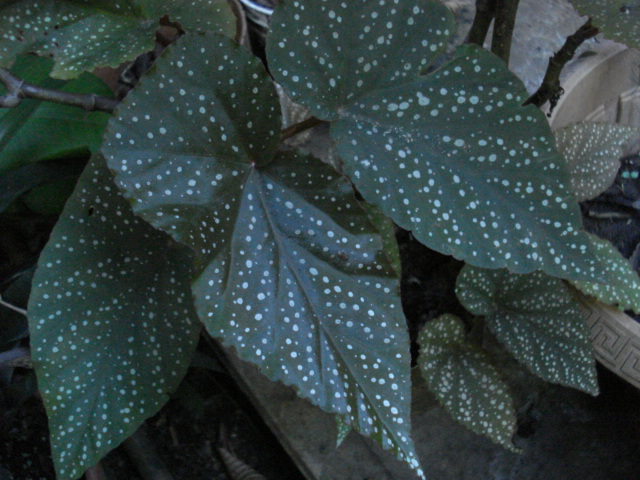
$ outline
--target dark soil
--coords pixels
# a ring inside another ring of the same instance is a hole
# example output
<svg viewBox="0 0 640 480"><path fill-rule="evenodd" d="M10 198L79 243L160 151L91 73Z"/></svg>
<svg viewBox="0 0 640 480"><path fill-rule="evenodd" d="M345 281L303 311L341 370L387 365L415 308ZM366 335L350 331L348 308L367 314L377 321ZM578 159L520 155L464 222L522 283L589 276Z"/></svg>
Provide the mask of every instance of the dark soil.
<svg viewBox="0 0 640 480"><path fill-rule="evenodd" d="M179 480L224 480L231 479L217 451L217 446L223 446L241 461L269 479L304 480L271 433L227 374L192 367L175 397L158 414L146 421L141 430L149 443L141 453L125 443L110 453L100 462L108 480L144 480L134 462L141 462L156 472L152 478L163 478L168 473ZM15 407L2 410L0 418L0 480L51 480L55 478L48 438L47 418L41 400L35 395ZM160 465L155 464L154 453L160 460Z"/></svg>

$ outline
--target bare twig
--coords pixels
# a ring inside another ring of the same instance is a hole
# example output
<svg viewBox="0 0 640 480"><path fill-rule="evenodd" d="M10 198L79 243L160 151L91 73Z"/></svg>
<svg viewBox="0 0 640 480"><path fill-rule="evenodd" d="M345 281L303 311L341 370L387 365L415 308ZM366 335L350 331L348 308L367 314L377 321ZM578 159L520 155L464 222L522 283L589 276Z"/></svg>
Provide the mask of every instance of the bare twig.
<svg viewBox="0 0 640 480"><path fill-rule="evenodd" d="M476 0L476 12L472 26L468 38L468 43L475 44L481 46L483 45L493 18L494 20L496 5L496 0Z"/></svg>
<svg viewBox="0 0 640 480"><path fill-rule="evenodd" d="M25 316L27 316L27 312L26 310L9 303L3 300L1 294L0 296L0 305L1 305Z"/></svg>
<svg viewBox="0 0 640 480"><path fill-rule="evenodd" d="M527 105L531 104L540 107L548 101L552 102L551 108L549 114L549 116L563 91L559 80L561 72L568 61L572 59L578 47L586 40L593 37L598 34L598 29L591 24L591 19L588 19L575 33L568 37L564 45L554 56L549 59L548 67L541 85L537 91L532 96L527 99L523 105Z"/></svg>
<svg viewBox="0 0 640 480"><path fill-rule="evenodd" d="M11 108L17 106L23 98L29 98L54 102L79 107L89 111L101 111L109 113L113 112L119 103L119 100L93 94L83 94L64 92L40 87L26 83L23 79L18 78L6 69L0 68L0 80L8 90L6 94L0 97L0 108Z"/></svg>
<svg viewBox="0 0 640 480"><path fill-rule="evenodd" d="M323 121L315 117L311 117L298 123L292 125L286 128L281 131L281 140L283 141L295 136L305 131L323 123Z"/></svg>
<svg viewBox="0 0 640 480"><path fill-rule="evenodd" d="M513 33L519 2L519 0L497 0L496 4L494 28L491 47L491 51L499 57L508 65L511 47Z"/></svg>

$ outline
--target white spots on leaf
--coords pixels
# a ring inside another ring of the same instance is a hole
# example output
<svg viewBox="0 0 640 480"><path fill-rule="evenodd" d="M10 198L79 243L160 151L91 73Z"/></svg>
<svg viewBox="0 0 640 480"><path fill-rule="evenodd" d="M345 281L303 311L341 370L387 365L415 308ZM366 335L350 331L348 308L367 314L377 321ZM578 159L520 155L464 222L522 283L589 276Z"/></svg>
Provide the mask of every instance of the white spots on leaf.
<svg viewBox="0 0 640 480"><path fill-rule="evenodd" d="M418 363L429 388L446 410L458 421L477 433L486 435L493 440L506 446L510 446L516 425L514 409L507 385L500 379L500 375L484 352L465 342L464 326L458 318L452 315L443 315L426 325L419 337L421 352Z"/></svg>
<svg viewBox="0 0 640 480"><path fill-rule="evenodd" d="M612 183L620 167L619 159L622 155L622 147L631 139L637 136L637 129L617 124L584 122L571 125L555 132L558 149L565 158L570 176L570 187L579 202L593 198L606 190Z"/></svg>
<svg viewBox="0 0 640 480"><path fill-rule="evenodd" d="M431 247L485 266L508 266L517 271L540 269L564 276L569 272L581 277L595 276L597 266L590 255L584 235L579 231L579 212L567 199L566 182L560 161L549 138L547 122L520 106L521 95L508 91L514 86L508 72L499 70L488 59L462 55L446 66L412 83L401 84L344 109L340 126L332 130L342 157L357 159L346 163L347 171L367 200L377 204L398 223L412 230L418 239ZM478 76L487 77L486 83L470 81ZM516 123L527 121L527 130ZM490 113L482 107L492 105Z"/></svg>
<svg viewBox="0 0 640 480"><path fill-rule="evenodd" d="M597 393L597 382L595 372L595 362L585 323L579 308L561 280L539 272L524 275L512 274L505 270L485 270L475 267L465 266L459 276L456 288L457 295L465 307L473 313L485 315L489 326L501 343L519 360L537 375L548 381L578 388L593 394Z"/></svg>
<svg viewBox="0 0 640 480"><path fill-rule="evenodd" d="M367 431L384 431L392 425L406 425L403 416L408 415L408 360L401 345L405 336L395 279L381 252L381 243L355 200L348 184L327 167L312 159L291 153L280 157L271 170L268 166L254 170L246 177L239 210L226 220L233 230L225 233L229 247L222 243L217 247L206 275L194 288L197 306L207 312L203 316L211 319L210 328L235 346L244 358L256 362L272 378L296 385L301 394L318 402L325 408L346 414L354 404L359 417L367 420L361 427ZM376 411L369 402L376 394L397 409L395 414L388 408ZM349 372L355 370L366 379L375 377L367 388ZM390 388L388 378L403 378L395 383L396 390ZM337 209L329 216L323 208ZM374 395L368 388L383 388ZM385 346L379 352L372 345ZM373 359L363 362L361 355Z"/></svg>
<svg viewBox="0 0 640 480"><path fill-rule="evenodd" d="M180 250L168 248L167 237L134 216L127 201L120 196L102 159L94 158L86 168L51 237L51 242L42 254L43 266L36 274L30 312L37 320L31 333L33 354L43 368L39 373L39 387L52 412L49 417L52 441L56 443L62 465L82 465L96 460L84 452L72 461L71 452L91 438L100 453L110 450L126 437L113 420L114 411L124 423L140 422L156 412L164 402L164 395L176 386L186 367L198 325L190 303L189 270L183 268L189 261ZM68 473L72 478L81 474L69 467ZM96 403L94 397L99 388L103 389ZM62 378L56 373L61 367L66 373ZM157 255L164 255L163 262L157 262ZM96 384L96 378L106 375L105 379Z"/></svg>

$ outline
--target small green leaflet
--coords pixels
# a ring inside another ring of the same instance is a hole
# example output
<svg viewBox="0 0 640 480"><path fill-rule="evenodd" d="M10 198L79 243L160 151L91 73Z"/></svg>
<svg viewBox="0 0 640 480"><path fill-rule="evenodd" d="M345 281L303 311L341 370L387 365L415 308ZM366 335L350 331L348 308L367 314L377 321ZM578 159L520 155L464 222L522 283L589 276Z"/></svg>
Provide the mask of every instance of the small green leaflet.
<svg viewBox="0 0 640 480"><path fill-rule="evenodd" d="M571 190L579 202L594 198L605 191L613 182L620 167L620 161L623 146L635 137L640 137L640 129L626 126L608 123L583 122L570 125L555 132L558 150L565 158L571 181Z"/></svg>
<svg viewBox="0 0 640 480"><path fill-rule="evenodd" d="M515 357L535 374L547 381L576 388L595 395L598 391L594 357L585 322L577 305L560 279L551 277L541 272L520 275L511 273L506 270L488 270L466 265L460 272L456 286L456 293L463 306L473 314L486 316L487 324L495 336Z"/></svg>
<svg viewBox="0 0 640 480"><path fill-rule="evenodd" d="M611 305L616 305L622 310L632 310L636 313L640 313L640 279L629 263L611 243L594 235L590 235L591 239L599 254L609 282L604 284L585 282L571 282L581 291L596 298L604 303Z"/></svg>
<svg viewBox="0 0 640 480"><path fill-rule="evenodd" d="M75 182L84 169L85 164L77 160L62 160L47 161L32 163L0 175L0 212L4 211L17 199L22 196L29 191L42 185L47 185L51 183L58 184L62 181ZM45 204L50 204L49 199L44 199ZM48 205L40 204L40 206L47 209ZM59 214L63 208L61 208L55 213ZM31 192L26 195L31 196Z"/></svg>
<svg viewBox="0 0 640 480"><path fill-rule="evenodd" d="M603 33L606 38L637 48L640 47L640 37L638 34L638 30L640 23L640 1L636 0L571 0L570 3L583 15L587 15L592 18L592 23Z"/></svg>
<svg viewBox="0 0 640 480"><path fill-rule="evenodd" d="M410 373L409 340L400 304L398 279L385 255L382 239L358 204L348 181L316 158L293 151L278 151L281 122L278 99L273 84L259 61L232 41L216 35L185 36L160 59L154 68L125 99L107 128L103 150L120 186L138 214L195 251L197 256L193 290L197 311L210 333L236 349L242 359L255 363L270 378L296 387L298 393L329 412L338 413L354 428L390 449L421 473L410 436Z"/></svg>
<svg viewBox="0 0 640 480"><path fill-rule="evenodd" d="M233 36L235 32L235 19L227 0L210 0L206 2L194 2L190 0L170 0L161 2L154 0L85 0L81 2L70 0L12 0L0 7L0 67L8 67L12 65L16 56L21 53L35 52L39 55L51 57L56 61L51 76L64 79L74 78L84 71L92 71L95 67L106 66L116 67L125 61L132 60L140 54L154 48L154 33L159 25L158 20L166 14L173 21L178 21L185 30L194 32L213 30Z"/></svg>
<svg viewBox="0 0 640 480"><path fill-rule="evenodd" d="M388 5L366 0L320 0L312 2L292 1L283 3L274 15L267 50L271 73L295 101L309 107L315 116L332 122L331 131L346 172L363 196L427 246L479 266L495 268L505 266L518 273L541 269L555 276L592 280L599 275L596 258L588 239L580 229L580 212L569 190L569 181L544 115L534 107L520 107L528 95L521 83L494 55L472 46L459 49L451 60L439 66L438 59L451 32L451 18L445 7L433 1L409 0ZM430 75L420 75L429 67L437 67Z"/></svg>
<svg viewBox="0 0 640 480"><path fill-rule="evenodd" d="M39 260L28 308L33 360L40 390L48 414L53 458L58 480L74 480L134 432L144 420L158 411L181 381L195 348L200 326L193 308L189 285L191 260L187 250L133 215L130 206L117 189L102 157L94 157L80 178L76 190L68 202Z"/></svg>
<svg viewBox="0 0 640 480"><path fill-rule="evenodd" d="M340 447L340 446L344 441L352 430L350 426L342 420L341 416L335 416L337 432L336 439L336 448Z"/></svg>
<svg viewBox="0 0 640 480"><path fill-rule="evenodd" d="M509 449L514 449L511 439L516 429L516 416L508 386L501 380L499 372L492 364L488 355L482 349L465 341L465 334L463 322L454 315L446 314L426 324L419 336L420 352L418 364L429 389L441 404L453 418L474 432L485 436Z"/></svg>
<svg viewBox="0 0 640 480"><path fill-rule="evenodd" d="M400 278L402 270L399 248L395 235L395 227L393 223L389 218L382 214L378 208L366 202L359 202L361 207L365 210L369 219L380 234L382 238L386 254L394 270Z"/></svg>
<svg viewBox="0 0 640 480"><path fill-rule="evenodd" d="M8 109L0 109L0 174L32 162L67 157L89 156L89 152L96 153L101 143L105 127L110 116L103 112L87 112L76 107L31 99L24 99L18 106ZM79 78L67 82L50 78L49 73L53 65L51 60L25 55L18 58L12 69L13 73L27 82L39 86L74 93L92 93L109 96L111 92L103 82L92 74L84 73ZM0 85L0 96L7 90Z"/></svg>

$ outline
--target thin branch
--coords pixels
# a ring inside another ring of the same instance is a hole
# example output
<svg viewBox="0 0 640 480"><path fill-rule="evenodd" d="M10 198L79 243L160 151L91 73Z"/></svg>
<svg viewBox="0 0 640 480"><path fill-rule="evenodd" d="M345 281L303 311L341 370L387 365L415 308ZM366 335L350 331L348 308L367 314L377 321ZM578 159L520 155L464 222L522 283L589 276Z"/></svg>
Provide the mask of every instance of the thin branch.
<svg viewBox="0 0 640 480"><path fill-rule="evenodd" d="M26 317L27 316L27 312L26 310L9 303L3 300L1 294L0 296L0 305L4 306L16 312L21 314Z"/></svg>
<svg viewBox="0 0 640 480"><path fill-rule="evenodd" d="M8 91L5 95L0 96L0 108L11 108L17 106L23 98L29 98L54 102L82 108L89 111L101 111L109 113L113 112L119 103L119 100L93 94L81 94L65 92L49 89L28 84L5 69L0 68L0 82L5 85Z"/></svg>
<svg viewBox="0 0 640 480"><path fill-rule="evenodd" d="M286 128L281 131L281 140L284 141L325 122L315 117L311 117L298 123L292 125Z"/></svg>
<svg viewBox="0 0 640 480"><path fill-rule="evenodd" d="M475 44L481 46L484 44L489 28L495 16L496 0L476 0L476 11L474 19L468 38L468 43Z"/></svg>
<svg viewBox="0 0 640 480"><path fill-rule="evenodd" d="M549 116L563 91L559 80L562 70L568 61L572 59L578 47L586 40L593 37L598 34L598 29L591 24L591 19L588 19L575 33L568 37L563 46L554 56L549 59L548 67L541 85L537 91L528 99L522 105L527 105L531 104L540 107L548 101L552 102L551 108L549 114Z"/></svg>
<svg viewBox="0 0 640 480"><path fill-rule="evenodd" d="M513 33L519 2L519 0L497 0L496 4L494 28L491 47L491 51L499 57L508 65L510 55Z"/></svg>

